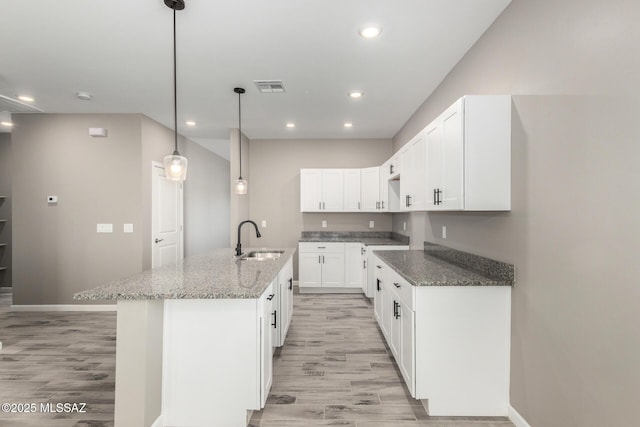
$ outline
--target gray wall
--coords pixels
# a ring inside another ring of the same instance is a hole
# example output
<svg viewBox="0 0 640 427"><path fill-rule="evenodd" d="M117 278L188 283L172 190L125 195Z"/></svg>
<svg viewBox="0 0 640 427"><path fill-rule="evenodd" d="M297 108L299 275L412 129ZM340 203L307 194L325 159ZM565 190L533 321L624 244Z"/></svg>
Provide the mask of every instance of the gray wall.
<svg viewBox="0 0 640 427"><path fill-rule="evenodd" d="M252 140L250 144L250 164L251 180L249 184L250 217L260 225L262 220L267 220L267 229L261 229L262 239L256 239L253 233L249 239L251 246L266 247L296 247L302 231L391 231L391 214L315 213L300 213L300 168L360 168L380 165L390 157L392 148L390 139L330 140L288 140ZM369 220L375 220L375 229L368 229ZM328 228L321 228L321 220L327 220ZM297 278L297 257L294 257L295 274Z"/></svg>
<svg viewBox="0 0 640 427"><path fill-rule="evenodd" d="M6 247L0 247L0 266L8 269L0 272L0 287L11 287L12 281L12 236L11 207L12 203L11 190L11 173L12 167L11 144L11 133L0 133L0 196L8 197L4 200L0 199L0 220L8 220L4 223L0 223L0 243L8 243Z"/></svg>
<svg viewBox="0 0 640 427"><path fill-rule="evenodd" d="M394 215L394 229L400 233L406 220L413 240L427 240L516 264L516 285L512 293L511 405L534 427L588 427L636 425L640 374L637 364L640 359L638 268L640 195L640 127L637 117L640 106L640 57L638 53L640 4L634 1L574 0L560 2L549 0L515 0L394 138L396 150L457 98L466 94L512 93L513 97L512 212L500 213L439 213ZM447 225L447 240L438 238L442 226Z"/></svg>
<svg viewBox="0 0 640 427"><path fill-rule="evenodd" d="M184 184L185 246L185 257L206 251L213 248L230 247L229 229L225 226L230 220L230 197L229 186L230 162L197 144L189 141L184 151L189 163L187 179Z"/></svg>
<svg viewBox="0 0 640 427"><path fill-rule="evenodd" d="M234 183L238 178L240 173L239 162L240 150L238 129L230 129L230 156L229 185L228 190L230 194L230 212L229 223L230 243L234 248L237 243L237 228L240 222L250 218L250 203L249 196L254 190L254 182L251 178L249 141L243 133L241 138L242 160L242 176L248 183L248 193L244 195L236 195L234 191ZM248 247L249 239L250 224L246 224L242 230L242 238L243 246Z"/></svg>
<svg viewBox="0 0 640 427"><path fill-rule="evenodd" d="M14 251L13 304L70 304L74 292L97 286L104 282L142 270L141 232L142 216L141 197L142 193L140 161L141 153L140 140L141 136L140 115L86 115L30 114L26 115L14 115L15 123L12 138L13 160L13 231ZM109 132L109 138L93 138L88 135L88 127L106 127ZM115 232L108 234L96 234L96 223L113 223ZM48 206L46 200L47 195L58 195L58 206ZM124 223L134 223L134 233L124 235L122 228Z"/></svg>
<svg viewBox="0 0 640 427"><path fill-rule="evenodd" d="M12 138L13 157L14 277L13 303L17 305L48 304L73 304L72 294L151 267L151 161L161 161L166 154L173 151L173 132L145 116L134 114L30 114L14 116L16 122ZM185 254L193 254L213 247L228 246L228 229L224 227L203 226L211 221L228 221L229 198L228 193L228 162L180 136L178 149L189 158L188 179L185 183ZM93 138L88 135L88 127L104 127L108 129L108 138ZM96 234L96 223L113 223L115 232L108 234ZM58 195L58 206L46 206L46 195ZM123 223L134 223L134 233L123 234Z"/></svg>

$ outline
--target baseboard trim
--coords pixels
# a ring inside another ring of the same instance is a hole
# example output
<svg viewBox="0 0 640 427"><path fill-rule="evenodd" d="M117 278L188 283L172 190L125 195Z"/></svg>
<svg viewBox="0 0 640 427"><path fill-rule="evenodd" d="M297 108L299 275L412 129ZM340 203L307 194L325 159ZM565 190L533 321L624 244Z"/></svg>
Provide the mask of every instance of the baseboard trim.
<svg viewBox="0 0 640 427"><path fill-rule="evenodd" d="M163 419L162 415L159 415L158 417L150 427L164 427L163 420Z"/></svg>
<svg viewBox="0 0 640 427"><path fill-rule="evenodd" d="M531 427L523 417L510 405L509 404L507 414L510 421L517 427Z"/></svg>
<svg viewBox="0 0 640 427"><path fill-rule="evenodd" d="M34 312L53 311L57 312L66 311L83 311L87 312L92 311L116 311L118 305L103 305L77 304L70 304L66 305L62 304L55 304L51 305L11 305L11 311L28 312Z"/></svg>

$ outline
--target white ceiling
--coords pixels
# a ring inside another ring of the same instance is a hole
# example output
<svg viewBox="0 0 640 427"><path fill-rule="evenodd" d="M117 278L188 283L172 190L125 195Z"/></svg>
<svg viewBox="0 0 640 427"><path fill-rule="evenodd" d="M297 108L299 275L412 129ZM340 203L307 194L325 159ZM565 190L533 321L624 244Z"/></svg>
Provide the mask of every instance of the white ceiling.
<svg viewBox="0 0 640 427"><path fill-rule="evenodd" d="M508 0L188 0L185 10L177 12L178 66L178 132L201 143L217 144L229 138L229 129L237 127L237 96L232 89L238 85L248 89L242 99L243 131L250 139L289 138L391 138L510 2ZM110 0L34 0L2 1L0 17L0 95L12 97L25 93L36 97L35 106L50 113L142 113L173 129L172 11L160 0L140 0L117 2ZM259 94L252 81L282 79L287 91L283 94ZM362 39L356 30L366 22L379 22L384 30L379 38L371 40ZM353 89L364 90L365 96L359 100L348 99L347 92ZM91 102L77 99L75 95L79 90L93 94ZM195 119L197 127L186 127L184 120ZM294 130L284 128L287 120L297 123ZM343 127L344 121L354 122L351 130Z"/></svg>

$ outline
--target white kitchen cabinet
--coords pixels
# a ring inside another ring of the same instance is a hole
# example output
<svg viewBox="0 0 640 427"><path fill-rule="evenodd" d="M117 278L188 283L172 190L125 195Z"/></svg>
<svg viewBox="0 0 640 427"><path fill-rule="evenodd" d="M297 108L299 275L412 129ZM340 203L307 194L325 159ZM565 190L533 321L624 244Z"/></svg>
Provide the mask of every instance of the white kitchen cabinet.
<svg viewBox="0 0 640 427"><path fill-rule="evenodd" d="M511 177L511 100L510 96L499 95L495 96L463 96L425 128L427 155L426 177L428 201L426 205L426 210L464 210L473 211L510 209Z"/></svg>
<svg viewBox="0 0 640 427"><path fill-rule="evenodd" d="M379 167L373 167L361 169L361 185L362 211L369 212L380 212L382 208L380 196L380 182Z"/></svg>
<svg viewBox="0 0 640 427"><path fill-rule="evenodd" d="M274 308L273 301L275 294L274 288L277 284L277 277L269 286L260 299L259 302L262 308L260 341L261 339L260 352L261 375L260 388L261 392L260 395L261 407L264 407L268 395L272 384L273 376L273 372L272 363L273 359L272 340L272 333L275 313Z"/></svg>
<svg viewBox="0 0 640 427"><path fill-rule="evenodd" d="M345 243L345 288L355 288L362 289L363 280L364 264L362 249L363 245L360 243L350 243Z"/></svg>
<svg viewBox="0 0 640 427"><path fill-rule="evenodd" d="M344 288L345 282L345 244L332 242L299 242L299 285L301 289L306 288Z"/></svg>
<svg viewBox="0 0 640 427"><path fill-rule="evenodd" d="M401 161L400 184L400 210L405 211L424 210L426 206L426 164L427 160L426 147L426 143L424 133L420 132L413 138L401 149L400 156Z"/></svg>
<svg viewBox="0 0 640 427"><path fill-rule="evenodd" d="M361 210L361 169L344 169L344 211L351 212L356 212Z"/></svg>
<svg viewBox="0 0 640 427"><path fill-rule="evenodd" d="M277 283L274 283L274 290L275 296L273 300L274 310L274 315L272 329L272 343L273 347L281 347L284 343L287 334L291 319L293 307L293 266L291 258L280 271L277 278Z"/></svg>
<svg viewBox="0 0 640 427"><path fill-rule="evenodd" d="M510 313L511 288L507 286L413 286L378 258L376 265L381 267L375 275L381 285L374 295L374 307L375 317L385 337L412 397L428 401L429 414L435 416L505 416L509 398Z"/></svg>
<svg viewBox="0 0 640 427"><path fill-rule="evenodd" d="M371 261L371 269L374 285L374 315L385 337L389 337L386 328L386 322L383 321L387 298L386 297L386 292L384 285L385 280L384 275L384 264L380 262L376 256L372 255L370 259Z"/></svg>
<svg viewBox="0 0 640 427"><path fill-rule="evenodd" d="M301 169L300 174L300 190L301 212L339 212L344 211L344 171L341 169Z"/></svg>
<svg viewBox="0 0 640 427"><path fill-rule="evenodd" d="M367 261L365 265L365 269L366 271L364 277L363 289L365 294L368 298L373 298L376 291L376 282L374 276L378 266L382 265L377 259L377 257L372 253L375 251L385 251L390 250L394 251L399 250L409 250L409 244L405 245L377 245L365 246L365 251L364 256Z"/></svg>

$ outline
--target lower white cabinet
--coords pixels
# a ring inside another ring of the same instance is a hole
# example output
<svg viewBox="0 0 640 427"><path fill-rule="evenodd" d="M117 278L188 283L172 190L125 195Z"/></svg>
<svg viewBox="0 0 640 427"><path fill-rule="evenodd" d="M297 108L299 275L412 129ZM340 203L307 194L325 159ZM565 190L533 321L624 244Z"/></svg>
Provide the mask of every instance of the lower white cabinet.
<svg viewBox="0 0 640 427"><path fill-rule="evenodd" d="M363 291L368 298L374 298L374 294L376 293L376 283L374 275L376 271L376 266L380 264L372 251L403 250L409 250L409 245L387 245L385 246L365 246L364 253L363 255L366 261L364 265L365 271L363 278Z"/></svg>
<svg viewBox="0 0 640 427"><path fill-rule="evenodd" d="M363 247L362 243L345 243L345 288L355 288L360 289L362 288L364 272Z"/></svg>
<svg viewBox="0 0 640 427"><path fill-rule="evenodd" d="M293 304L293 264L291 258L288 261L278 274L277 283L274 283L274 290L275 296L273 300L273 317L271 326L272 336L272 343L273 347L281 347L284 343L291 319Z"/></svg>
<svg viewBox="0 0 640 427"><path fill-rule="evenodd" d="M260 407L264 407L269 392L272 384L273 374L272 361L273 363L272 336L272 321L274 314L274 287L277 286L277 277L271 284L259 300L260 310L262 314L261 319L260 348L260 363L261 367L260 386Z"/></svg>
<svg viewBox="0 0 640 427"><path fill-rule="evenodd" d="M511 288L507 286L413 286L376 257L374 305L375 317L392 352L412 397L428 401L429 414L433 416L507 416L509 397L510 310Z"/></svg>
<svg viewBox="0 0 640 427"><path fill-rule="evenodd" d="M345 244L332 242L301 242L299 245L299 284L300 288L343 288L345 283Z"/></svg>

